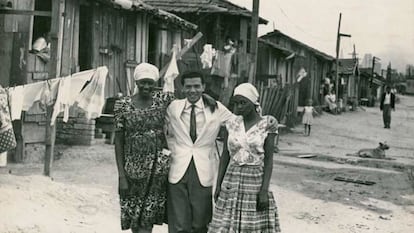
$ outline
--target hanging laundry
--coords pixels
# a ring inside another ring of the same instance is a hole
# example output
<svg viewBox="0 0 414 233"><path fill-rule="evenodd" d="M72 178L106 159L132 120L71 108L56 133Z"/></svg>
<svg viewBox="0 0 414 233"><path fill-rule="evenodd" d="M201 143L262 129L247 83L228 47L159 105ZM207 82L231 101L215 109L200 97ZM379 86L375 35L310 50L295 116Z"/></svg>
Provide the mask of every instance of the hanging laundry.
<svg viewBox="0 0 414 233"><path fill-rule="evenodd" d="M222 51L216 51L216 54L211 73L212 75L216 75L224 78L230 76L231 64L233 53L230 52L226 53Z"/></svg>
<svg viewBox="0 0 414 233"><path fill-rule="evenodd" d="M13 87L8 89L9 98L10 102L10 108L11 120L18 120L21 118L21 114L23 107L23 102L25 94L25 86L16 86L18 87Z"/></svg>
<svg viewBox="0 0 414 233"><path fill-rule="evenodd" d="M57 91L59 83L59 79L50 79L52 80L43 81L30 84L24 85L24 90L25 90L22 110L27 112L29 114L44 114L46 111L46 106L53 104L57 96Z"/></svg>
<svg viewBox="0 0 414 233"><path fill-rule="evenodd" d="M74 104L76 99L81 91L85 85L85 83L91 79L96 71L97 70L88 70L82 72L76 73L71 76L66 76L68 77L58 79L59 81L59 85L57 89L57 95L56 100L54 104L53 111L51 119L51 125L54 125L56 119L58 115L62 112L64 113L63 120L65 122L67 122L69 117L69 108ZM89 86L90 84L84 88L86 89Z"/></svg>
<svg viewBox="0 0 414 233"><path fill-rule="evenodd" d="M44 86L44 82L38 82L26 85L25 86L25 94L23 100L22 110L25 111L27 111L33 106L34 102L39 101L41 98L42 93Z"/></svg>
<svg viewBox="0 0 414 233"><path fill-rule="evenodd" d="M175 91L174 82L175 78L179 75L178 64L177 66L176 55L176 49L174 46L173 51L173 52L171 60L167 68L167 70L164 76L164 81L165 83L163 87L163 92L173 92Z"/></svg>
<svg viewBox="0 0 414 233"><path fill-rule="evenodd" d="M81 108L86 112L86 116L88 119L100 117L105 103L105 98L104 93L106 80L108 73L107 67L99 67L94 74L89 84L85 88L77 97L75 102L77 102L77 106Z"/></svg>
<svg viewBox="0 0 414 233"><path fill-rule="evenodd" d="M62 78L59 80L58 93L53 109L53 111L51 119L51 125L53 125L59 113L63 112L64 114L63 121L66 123L69 117L69 111L70 105L69 101L71 89L71 81L70 76L68 77Z"/></svg>
<svg viewBox="0 0 414 233"><path fill-rule="evenodd" d="M232 59L234 52L227 52L217 51L211 72L212 76L213 75L219 76L224 78L224 87L226 88L228 87L229 79L231 72L232 63Z"/></svg>
<svg viewBox="0 0 414 233"><path fill-rule="evenodd" d="M201 67L204 69L208 69L212 67L213 59L216 54L216 50L213 48L211 44L206 44L203 46L203 50L204 50L200 57L203 66Z"/></svg>

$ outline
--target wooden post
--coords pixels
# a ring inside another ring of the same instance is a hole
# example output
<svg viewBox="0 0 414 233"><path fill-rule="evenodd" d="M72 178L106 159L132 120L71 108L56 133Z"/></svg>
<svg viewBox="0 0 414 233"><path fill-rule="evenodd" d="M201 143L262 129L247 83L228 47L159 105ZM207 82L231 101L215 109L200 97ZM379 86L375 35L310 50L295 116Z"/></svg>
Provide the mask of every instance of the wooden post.
<svg viewBox="0 0 414 233"><path fill-rule="evenodd" d="M259 14L259 0L253 0L253 10L252 14L251 31L250 49L251 59L249 74L249 83L255 84L256 66L257 59L258 35Z"/></svg>
<svg viewBox="0 0 414 233"><path fill-rule="evenodd" d="M342 13L340 13L339 17L339 21L337 35L336 52L336 67L335 71L336 79L336 92L335 94L337 98L336 99L338 103L339 101L339 77L338 73L339 65L339 58L340 43L340 39L342 36L345 37L351 37L351 35L345 34L340 33L341 19Z"/></svg>
<svg viewBox="0 0 414 233"><path fill-rule="evenodd" d="M22 163L24 160L25 143L24 138L24 133L23 135L24 129L24 113L22 113L21 118L20 120L16 120L12 122L15 135L16 139L16 143L17 143L14 156L14 161L18 163Z"/></svg>
<svg viewBox="0 0 414 233"><path fill-rule="evenodd" d="M340 39L340 33L341 19L342 13L340 13L339 17L339 21L337 33L336 50L336 58L335 63L336 61L335 76L335 84L336 91L335 93L337 102L339 99L339 92L338 94L339 88L339 74L338 76L339 63L338 59L339 57Z"/></svg>
<svg viewBox="0 0 414 233"><path fill-rule="evenodd" d="M52 1L52 7L51 28L50 32L51 40L51 48L50 52L51 58L49 62L49 74L48 78L52 79L58 76L58 58L60 27L60 19L63 12L62 7L64 7L65 0L60 0L58 1ZM51 126L51 118L53 111L53 106L47 106L46 125L46 131L45 144L46 148L45 153L44 176L51 176L51 169L53 161L53 157L55 140L55 133L56 131L55 126Z"/></svg>

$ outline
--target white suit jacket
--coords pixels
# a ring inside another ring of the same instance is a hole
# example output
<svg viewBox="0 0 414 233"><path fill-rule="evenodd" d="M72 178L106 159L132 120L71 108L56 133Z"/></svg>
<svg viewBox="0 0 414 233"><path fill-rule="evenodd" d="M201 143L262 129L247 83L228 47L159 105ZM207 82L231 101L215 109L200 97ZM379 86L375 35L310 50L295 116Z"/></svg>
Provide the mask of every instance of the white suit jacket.
<svg viewBox="0 0 414 233"><path fill-rule="evenodd" d="M171 151L171 165L169 173L169 182L174 184L179 182L184 175L192 159L193 158L201 185L207 187L213 185L215 171L217 160L214 156L215 145L215 141L222 124L229 119L234 116L224 105L217 101L218 107L213 114L209 107L205 106L204 109L205 118L206 118L205 124L194 143L192 141L188 131L181 119L181 115L185 107L186 99L174 100L167 109L167 119L166 119L168 130L167 134L168 144Z"/></svg>

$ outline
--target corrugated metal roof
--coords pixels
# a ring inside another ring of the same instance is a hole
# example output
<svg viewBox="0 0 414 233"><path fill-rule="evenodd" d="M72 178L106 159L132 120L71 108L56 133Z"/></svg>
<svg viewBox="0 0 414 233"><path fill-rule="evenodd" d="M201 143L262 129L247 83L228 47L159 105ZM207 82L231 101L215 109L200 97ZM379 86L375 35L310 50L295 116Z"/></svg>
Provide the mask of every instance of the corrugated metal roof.
<svg viewBox="0 0 414 233"><path fill-rule="evenodd" d="M144 11L150 14L159 19L164 20L170 23L172 23L180 27L193 30L197 29L198 26L190 22L185 20L174 14L158 8L144 2L140 0L97 0L99 1L109 3L126 10L133 10Z"/></svg>
<svg viewBox="0 0 414 233"><path fill-rule="evenodd" d="M248 17L252 17L252 12L245 8L232 3L226 0L143 0L144 2L170 12L179 13L220 13L234 15L238 15ZM260 24L267 24L268 21L260 17Z"/></svg>

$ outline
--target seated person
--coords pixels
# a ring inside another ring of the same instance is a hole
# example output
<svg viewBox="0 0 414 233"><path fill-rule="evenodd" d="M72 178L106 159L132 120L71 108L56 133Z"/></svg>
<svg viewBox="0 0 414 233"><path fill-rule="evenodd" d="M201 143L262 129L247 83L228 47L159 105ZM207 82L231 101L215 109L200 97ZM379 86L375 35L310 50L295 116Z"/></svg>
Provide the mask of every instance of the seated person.
<svg viewBox="0 0 414 233"><path fill-rule="evenodd" d="M328 107L330 112L334 114L338 113L338 108L336 102L336 97L334 93L330 92L324 97L325 103Z"/></svg>

